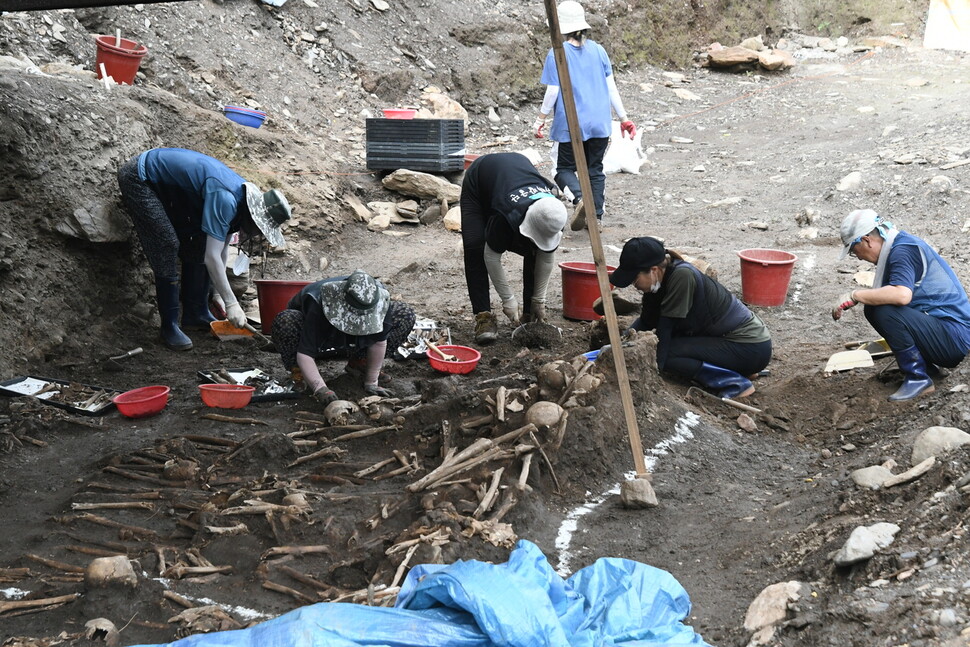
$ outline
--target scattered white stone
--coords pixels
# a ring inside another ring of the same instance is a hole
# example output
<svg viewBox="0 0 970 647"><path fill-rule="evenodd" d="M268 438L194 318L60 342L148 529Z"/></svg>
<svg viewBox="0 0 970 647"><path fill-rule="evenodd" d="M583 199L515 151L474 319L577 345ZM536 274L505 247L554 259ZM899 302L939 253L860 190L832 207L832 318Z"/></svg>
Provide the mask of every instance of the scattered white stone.
<svg viewBox="0 0 970 647"><path fill-rule="evenodd" d="M894 158L894 162L901 165L906 165L911 164L916 161L917 157L914 153L906 153L898 157Z"/></svg>
<svg viewBox="0 0 970 647"><path fill-rule="evenodd" d="M926 79L918 77L914 77L909 79L905 81L905 85L911 87L924 87L929 83Z"/></svg>
<svg viewBox="0 0 970 647"><path fill-rule="evenodd" d="M760 51L765 49L765 46L763 42L762 36L760 34L755 37L748 38L742 41L739 46L753 51Z"/></svg>
<svg viewBox="0 0 970 647"><path fill-rule="evenodd" d="M820 219L820 212L816 209L809 207L805 207L802 212L796 215L795 218L796 223L800 226L815 225Z"/></svg>
<svg viewBox="0 0 970 647"><path fill-rule="evenodd" d="M461 232L461 214L459 206L454 206L448 211L443 220L443 224L447 230L455 232Z"/></svg>
<svg viewBox="0 0 970 647"><path fill-rule="evenodd" d="M798 237L803 239L812 240L817 238L819 234L819 230L814 227L807 227L799 230Z"/></svg>
<svg viewBox="0 0 970 647"><path fill-rule="evenodd" d="M846 566L869 559L879 550L891 545L896 534L901 529L897 524L882 522L866 526L861 526L852 531L847 541L834 557L835 563L840 566Z"/></svg>
<svg viewBox="0 0 970 647"><path fill-rule="evenodd" d="M708 205L709 207L714 208L737 205L745 200L745 198L740 196L734 196L715 201Z"/></svg>
<svg viewBox="0 0 970 647"><path fill-rule="evenodd" d="M690 144L694 143L694 140L684 137L677 136L673 136L669 138L669 143L682 144Z"/></svg>
<svg viewBox="0 0 970 647"><path fill-rule="evenodd" d="M696 165L692 170L692 172L702 173L706 172L706 168L702 165Z"/></svg>
<svg viewBox="0 0 970 647"><path fill-rule="evenodd" d="M872 106L864 106L857 108L857 112L862 113L871 113L875 111L875 108Z"/></svg>
<svg viewBox="0 0 970 647"><path fill-rule="evenodd" d="M802 583L797 581L789 581L770 585L762 590L749 606L745 616L744 625L745 630L754 633L747 647L754 647L768 643L772 638L778 625L782 623L787 617L790 604L799 600Z"/></svg>
<svg viewBox="0 0 970 647"><path fill-rule="evenodd" d="M880 465L858 469L850 473L850 477L858 486L875 490L881 488L884 482L893 476L893 473L888 469Z"/></svg>
<svg viewBox="0 0 970 647"><path fill-rule="evenodd" d="M370 0L372 6L379 11L383 12L389 9L390 7L389 3L384 0Z"/></svg>
<svg viewBox="0 0 970 647"><path fill-rule="evenodd" d="M666 71L661 74L664 78L676 83L685 82L686 78L684 74L676 72L668 72Z"/></svg>
<svg viewBox="0 0 970 647"><path fill-rule="evenodd" d="M958 428L952 427L933 426L926 429L919 434L913 443L912 462L916 464L920 463L932 456L940 456L954 449L970 442L970 435Z"/></svg>
<svg viewBox="0 0 970 647"><path fill-rule="evenodd" d="M752 433L756 432L758 428L754 420L746 413L741 413L737 419L738 427L747 432Z"/></svg>
<svg viewBox="0 0 970 647"><path fill-rule="evenodd" d="M951 193L954 187L954 182L949 176L939 175L932 178L927 182L935 189L941 193L947 194Z"/></svg>
<svg viewBox="0 0 970 647"><path fill-rule="evenodd" d="M628 508L641 508L654 507L658 505L658 501L655 493L648 479L641 478L636 478L625 481L622 485L621 490L621 506Z"/></svg>
<svg viewBox="0 0 970 647"><path fill-rule="evenodd" d="M679 98L688 101L697 101L701 99L700 96L686 89L682 88L677 88L672 91Z"/></svg>
<svg viewBox="0 0 970 647"><path fill-rule="evenodd" d="M854 273L853 277L854 281L859 285L863 287L870 288L872 287L874 280L875 272L871 270L865 270Z"/></svg>
<svg viewBox="0 0 970 647"><path fill-rule="evenodd" d="M382 183L385 188L413 197L423 198L446 199L450 204L459 202L461 187L435 175L404 169L399 169L383 178Z"/></svg>
<svg viewBox="0 0 970 647"><path fill-rule="evenodd" d="M835 190L843 192L856 191L861 187L862 181L862 173L859 171L853 171L841 179L837 185Z"/></svg>
<svg viewBox="0 0 970 647"><path fill-rule="evenodd" d="M383 231L390 227L391 221L391 215L387 213L380 213L375 216L368 222L367 229L371 231Z"/></svg>
<svg viewBox="0 0 970 647"><path fill-rule="evenodd" d="M762 221L750 221L744 224L748 228L754 229L762 231L766 231L769 229L769 225Z"/></svg>
<svg viewBox="0 0 970 647"><path fill-rule="evenodd" d="M489 107L487 117L488 121L493 124L497 124L501 122L501 118L498 114L493 107Z"/></svg>

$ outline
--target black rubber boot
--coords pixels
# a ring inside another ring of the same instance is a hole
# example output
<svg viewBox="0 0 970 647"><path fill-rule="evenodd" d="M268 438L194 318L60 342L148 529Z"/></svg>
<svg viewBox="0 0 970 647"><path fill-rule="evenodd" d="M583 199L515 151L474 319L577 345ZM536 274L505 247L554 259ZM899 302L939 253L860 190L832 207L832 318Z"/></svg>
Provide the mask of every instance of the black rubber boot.
<svg viewBox="0 0 970 647"><path fill-rule="evenodd" d="M915 345L908 348L894 353L899 366L904 375L904 380L901 386L895 393L888 397L888 401L904 401L913 399L922 394L933 392L935 388L932 379L928 376L927 364Z"/></svg>
<svg viewBox="0 0 970 647"><path fill-rule="evenodd" d="M720 367L706 363L702 363L701 368L693 378L707 389L715 393L721 398L730 398L745 397L750 395L756 390L750 380L736 372Z"/></svg>
<svg viewBox="0 0 970 647"><path fill-rule="evenodd" d="M156 292L159 311L161 319L161 338L170 349L182 351L191 349L193 345L192 340L179 328L179 282L177 278L156 278Z"/></svg>
<svg viewBox="0 0 970 647"><path fill-rule="evenodd" d="M196 263L182 262L181 292L183 308L182 315L182 328L189 330L209 330L211 322L216 320L209 308L209 298L211 283L207 268L204 263Z"/></svg>

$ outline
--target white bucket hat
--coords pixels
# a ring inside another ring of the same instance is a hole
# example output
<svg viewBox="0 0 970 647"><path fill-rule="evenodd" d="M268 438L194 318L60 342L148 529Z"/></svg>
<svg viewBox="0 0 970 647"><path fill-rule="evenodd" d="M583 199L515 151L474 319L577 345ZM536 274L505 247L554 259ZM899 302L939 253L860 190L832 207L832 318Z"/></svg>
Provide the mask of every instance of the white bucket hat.
<svg viewBox="0 0 970 647"><path fill-rule="evenodd" d="M583 7L577 2L573 0L566 0L558 5L557 12L561 34L568 34L583 30L591 29L585 18L585 13Z"/></svg>
<svg viewBox="0 0 970 647"><path fill-rule="evenodd" d="M550 194L543 194L543 198L539 196L527 210L523 221L519 228L520 233L533 241L540 250L546 252L554 251L558 246L562 237L562 232L567 220L566 208L561 201Z"/></svg>
<svg viewBox="0 0 970 647"><path fill-rule="evenodd" d="M285 247L285 241L279 227L291 217L291 209L284 195L278 189L272 189L264 193L254 184L250 182L244 183L247 204L251 217L270 245L276 248Z"/></svg>
<svg viewBox="0 0 970 647"><path fill-rule="evenodd" d="M883 236L885 232L893 228L893 224L883 219L873 209L861 209L850 212L843 221L840 227L840 237L843 244L843 249L839 258L844 259L849 253L850 249L861 237L866 235L878 228Z"/></svg>

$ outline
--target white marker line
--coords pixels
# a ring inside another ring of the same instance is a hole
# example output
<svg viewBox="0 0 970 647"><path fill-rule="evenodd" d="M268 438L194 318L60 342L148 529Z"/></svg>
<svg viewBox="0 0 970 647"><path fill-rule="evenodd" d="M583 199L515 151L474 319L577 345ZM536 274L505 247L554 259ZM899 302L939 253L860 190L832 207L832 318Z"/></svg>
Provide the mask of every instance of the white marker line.
<svg viewBox="0 0 970 647"><path fill-rule="evenodd" d="M559 528L555 544L559 555L559 562L556 570L563 577L567 577L571 572L569 566L572 556L570 545L578 526L579 519L593 511L601 504L611 497L619 494L621 485L617 483L608 490L567 513ZM644 455L647 471L653 472L658 462L659 457L668 454L670 447L684 443L694 438L691 428L699 424L700 416L688 410L675 424L673 435L659 442ZM627 480L635 478L636 473L632 471L624 475Z"/></svg>

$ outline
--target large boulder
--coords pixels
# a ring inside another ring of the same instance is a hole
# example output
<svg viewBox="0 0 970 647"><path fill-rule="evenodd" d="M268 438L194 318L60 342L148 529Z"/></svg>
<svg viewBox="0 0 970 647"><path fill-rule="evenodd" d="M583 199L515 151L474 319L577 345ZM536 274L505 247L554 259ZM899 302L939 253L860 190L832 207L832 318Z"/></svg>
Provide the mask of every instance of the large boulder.
<svg viewBox="0 0 970 647"><path fill-rule="evenodd" d="M399 169L388 175L383 179L382 183L386 188L408 196L425 199L447 200L450 204L459 202L461 187L435 175L404 169Z"/></svg>

